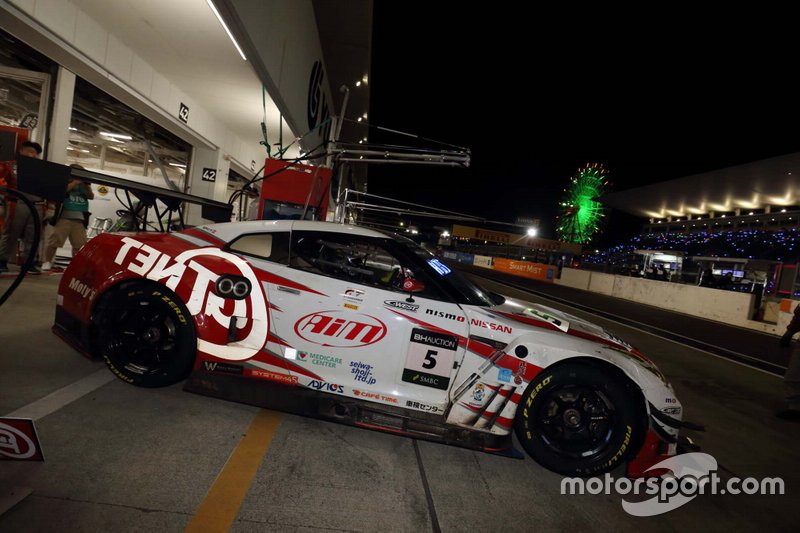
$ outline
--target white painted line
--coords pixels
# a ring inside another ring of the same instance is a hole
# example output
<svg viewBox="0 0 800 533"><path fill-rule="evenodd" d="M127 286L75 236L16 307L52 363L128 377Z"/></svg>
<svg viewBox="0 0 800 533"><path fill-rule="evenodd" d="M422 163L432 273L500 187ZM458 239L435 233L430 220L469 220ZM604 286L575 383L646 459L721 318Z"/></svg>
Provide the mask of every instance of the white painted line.
<svg viewBox="0 0 800 533"><path fill-rule="evenodd" d="M672 338L662 336L650 331L634 326L621 320L641 324L647 327L690 340L695 340L688 337L630 319L598 309L598 313L603 313L609 316L596 316L594 318L604 319L611 322L615 322L610 316L619 318L618 324L667 341L702 352L722 360L764 373L768 375L782 379L782 376L776 373L765 370L728 358L689 344L682 343ZM525 290L515 286L492 279L479 276L481 279L509 287L520 292L526 293L557 304L573 309L578 312L589 313L588 309L593 309L592 307L583 305L583 309L547 297L540 294ZM749 359L759 361L756 358L730 350L726 350L731 353Z"/></svg>
<svg viewBox="0 0 800 533"><path fill-rule="evenodd" d="M5 415L5 416L38 420L54 412L86 395L115 379L114 375L105 367L93 373L44 397Z"/></svg>

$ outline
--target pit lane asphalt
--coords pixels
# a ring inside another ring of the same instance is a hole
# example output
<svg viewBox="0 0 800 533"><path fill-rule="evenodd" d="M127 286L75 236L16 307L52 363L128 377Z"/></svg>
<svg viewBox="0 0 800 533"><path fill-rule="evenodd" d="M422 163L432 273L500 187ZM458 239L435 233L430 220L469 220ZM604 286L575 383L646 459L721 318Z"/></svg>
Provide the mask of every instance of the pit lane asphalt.
<svg viewBox="0 0 800 533"><path fill-rule="evenodd" d="M727 469L721 476L783 477L787 493L783 496L700 496L680 508L657 517L637 518L623 512L620 495L560 495L561 476L548 472L529 459L517 460L430 443L411 439L284 414L238 510L231 531L305 530L381 531L538 530L674 531L679 529L796 531L800 523L796 503L800 488L800 463L797 459L800 425L775 419L772 412L780 408L781 379L626 326L565 307L566 311L594 320L637 345L656 362L673 383L689 419L707 424L706 434L688 432ZM0 531L181 531L188 525L257 414L257 408L184 393L180 385L154 390L136 388L114 379L41 418L37 425L47 461L42 464L0 462L0 491L26 482L35 492L0 517ZM97 372L103 365L86 360L50 334L58 276L30 278L0 311L0 413L6 414ZM486 288L558 308L563 306L486 280ZM211 501L208 505L222 507L229 502Z"/></svg>

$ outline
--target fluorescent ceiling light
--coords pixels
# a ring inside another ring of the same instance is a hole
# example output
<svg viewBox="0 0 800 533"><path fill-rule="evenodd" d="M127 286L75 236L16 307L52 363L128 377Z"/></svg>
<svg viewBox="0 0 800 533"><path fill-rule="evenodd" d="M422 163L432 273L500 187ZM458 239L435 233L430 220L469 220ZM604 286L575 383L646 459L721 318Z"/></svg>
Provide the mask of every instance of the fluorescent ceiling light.
<svg viewBox="0 0 800 533"><path fill-rule="evenodd" d="M242 59L246 61L246 58L242 50L224 21L220 14L217 10L212 0L206 0L209 6L227 34L231 41L242 58Z"/></svg>
<svg viewBox="0 0 800 533"><path fill-rule="evenodd" d="M184 164L175 163L169 162L171 163L167 163L171 166L177 167L186 168L186 165Z"/></svg>
<svg viewBox="0 0 800 533"><path fill-rule="evenodd" d="M73 127L69 127L69 130L72 131L78 131L77 128Z"/></svg>
<svg viewBox="0 0 800 533"><path fill-rule="evenodd" d="M100 132L99 134L103 136L115 139L132 140L132 136L126 134L122 134L106 132Z"/></svg>

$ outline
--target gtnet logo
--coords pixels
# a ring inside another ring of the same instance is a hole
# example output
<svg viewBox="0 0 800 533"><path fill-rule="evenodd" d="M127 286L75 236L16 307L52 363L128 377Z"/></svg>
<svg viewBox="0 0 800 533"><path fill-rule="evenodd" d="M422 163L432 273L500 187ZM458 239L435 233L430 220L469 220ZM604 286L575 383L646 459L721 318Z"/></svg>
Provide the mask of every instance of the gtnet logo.
<svg viewBox="0 0 800 533"><path fill-rule="evenodd" d="M757 494L782 495L786 492L783 478L740 478L734 477L723 481L717 474L718 464L713 456L703 453L689 453L667 458L647 470L667 470L671 472L660 477L640 478L633 480L626 478L613 479L607 472L603 478L564 478L561 483L561 494L602 494L607 495L618 494L622 496L652 496L651 498L639 501L623 498L622 507L628 513L635 516L654 516L674 510L689 502L699 495L712 494L752 495Z"/></svg>

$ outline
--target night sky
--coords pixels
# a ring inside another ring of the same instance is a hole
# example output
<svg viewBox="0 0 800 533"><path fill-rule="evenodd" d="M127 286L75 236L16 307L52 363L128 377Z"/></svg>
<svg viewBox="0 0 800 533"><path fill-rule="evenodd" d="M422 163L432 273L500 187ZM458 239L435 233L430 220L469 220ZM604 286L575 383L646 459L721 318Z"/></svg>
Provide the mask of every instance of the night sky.
<svg viewBox="0 0 800 533"><path fill-rule="evenodd" d="M800 92L795 71L797 43L789 41L795 30L780 27L785 17L771 12L768 28L751 12L743 20L720 22L718 15L657 15L625 14L643 22L637 27L607 21L614 15L587 15L581 20L564 14L496 9L505 4L449 3L374 2L370 122L467 147L473 151L470 169L375 165L370 168L369 191L510 222L518 215L542 219L542 236L553 238L559 197L570 176L589 161L602 163L607 169L615 191L800 150L798 111ZM613 211L605 231L595 244L609 245L638 232L641 220ZM374 132L369 141L402 141Z"/></svg>

